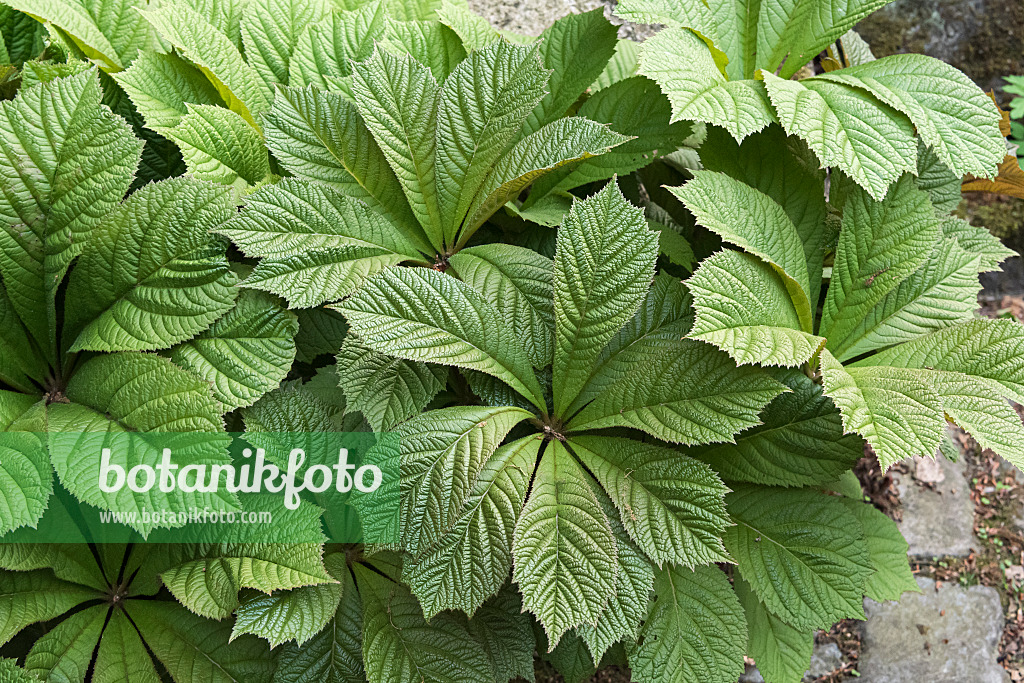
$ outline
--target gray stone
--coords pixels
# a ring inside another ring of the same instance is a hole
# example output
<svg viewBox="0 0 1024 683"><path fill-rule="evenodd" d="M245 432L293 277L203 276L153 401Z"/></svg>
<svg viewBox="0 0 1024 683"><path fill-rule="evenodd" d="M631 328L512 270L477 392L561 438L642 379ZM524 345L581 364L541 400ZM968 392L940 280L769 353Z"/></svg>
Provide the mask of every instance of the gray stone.
<svg viewBox="0 0 1024 683"><path fill-rule="evenodd" d="M931 683L1004 683L1010 680L1008 674L997 662L998 644L1004 625L1004 616L997 591L990 587L976 586L966 589L956 584L945 583L937 591L933 580L922 577L917 579L923 594L905 594L899 603L877 603L865 598L866 623L864 627L863 649L858 667L863 683L906 683L912 681L927 681Z"/></svg>
<svg viewBox="0 0 1024 683"><path fill-rule="evenodd" d="M943 472L943 480L931 487L920 485L911 474L892 473L900 495L902 506L902 521L899 526L909 545L909 555L920 557L949 556L967 556L978 543L973 533L974 511L965 474L965 462L954 463L939 455L936 459Z"/></svg>
<svg viewBox="0 0 1024 683"><path fill-rule="evenodd" d="M620 27L619 37L641 40L655 33L652 27L624 22L611 14L616 4L615 0L469 0L469 4L472 9L486 18L497 28L530 35L538 35L556 20L568 14L585 12L600 7L605 8L605 15Z"/></svg>

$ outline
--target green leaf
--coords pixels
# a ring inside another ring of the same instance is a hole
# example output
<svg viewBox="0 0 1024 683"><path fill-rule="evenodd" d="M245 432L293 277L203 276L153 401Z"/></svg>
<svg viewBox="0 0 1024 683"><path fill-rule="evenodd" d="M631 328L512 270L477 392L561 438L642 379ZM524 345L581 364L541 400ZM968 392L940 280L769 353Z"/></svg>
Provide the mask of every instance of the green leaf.
<svg viewBox="0 0 1024 683"><path fill-rule="evenodd" d="M501 319L512 326L516 338L522 340L531 362L536 368L548 365L552 360L554 327L552 304L552 261L531 250L511 245L492 244L468 248L452 256L450 262L462 280L485 297L497 311Z"/></svg>
<svg viewBox="0 0 1024 683"><path fill-rule="evenodd" d="M511 429L531 414L519 408L503 407L457 406L420 414L401 425L397 430L401 445L403 547L414 555L435 543L455 523L474 490L474 485L491 455Z"/></svg>
<svg viewBox="0 0 1024 683"><path fill-rule="evenodd" d="M649 230L641 211L627 202L613 181L591 198L575 202L558 233L554 269L555 354L553 368L555 413L562 416L589 379L594 362L601 350L640 307L648 290L657 256L656 234Z"/></svg>
<svg viewBox="0 0 1024 683"><path fill-rule="evenodd" d="M821 367L825 394L833 400L842 413L844 430L848 433L856 432L865 438L872 447L883 469L904 458L919 455L932 455L939 444L945 425L942 409L942 400L928 379L918 372L899 367L877 366L844 368L827 350L821 353Z"/></svg>
<svg viewBox="0 0 1024 683"><path fill-rule="evenodd" d="M468 211L459 243L465 243L480 226L503 205L519 196L523 189L535 181L540 181L557 169L570 167L581 161L604 155L611 149L631 139L611 131L607 126L579 117L570 117L554 121L519 141L498 159ZM596 179L601 180L612 176L608 175Z"/></svg>
<svg viewBox="0 0 1024 683"><path fill-rule="evenodd" d="M353 97L365 122L398 179L414 214L426 233L432 246L440 252L444 245L438 195L435 183L435 152L436 146L438 86L430 70L407 55L395 56L378 49L371 58L355 66L352 84Z"/></svg>
<svg viewBox="0 0 1024 683"><path fill-rule="evenodd" d="M531 491L515 529L513 550L514 564L513 577L523 594L525 607L537 615L548 637L550 653L567 630L586 623L596 623L610 598L614 595L618 572L617 545L608 520L582 470L559 441L550 441L537 467Z"/></svg>
<svg viewBox="0 0 1024 683"><path fill-rule="evenodd" d="M822 271L826 234L822 227L826 220L824 173L812 159L812 154L800 139L787 137L780 126L772 126L760 133L751 136L739 144L723 130L715 125L708 128L706 141L700 146L700 161L706 169L724 173L765 194L780 205L794 225L802 243L807 267L809 288L807 292L812 310L816 308L821 287Z"/></svg>
<svg viewBox="0 0 1024 683"><path fill-rule="evenodd" d="M42 544L8 543L0 547L0 568L22 572L37 569L46 569L59 579L104 591L110 586L91 549L87 544Z"/></svg>
<svg viewBox="0 0 1024 683"><path fill-rule="evenodd" d="M501 35L490 24L486 19L473 12L465 0L442 0L436 14L441 22L457 34L467 52L476 51L501 40Z"/></svg>
<svg viewBox="0 0 1024 683"><path fill-rule="evenodd" d="M353 296L335 307L346 316L351 327L368 346L382 353L410 360L444 364L480 371L498 378L528 398L539 408L545 405L541 388L531 368L524 350L484 297L459 280L434 270L418 268L399 268L385 271L368 280Z"/></svg>
<svg viewBox="0 0 1024 683"><path fill-rule="evenodd" d="M32 0L12 0L8 5L31 15L54 26L87 58L96 62L104 71L111 72L119 71L133 61L139 52L158 49L159 45L155 32L137 12L137 8L145 7L145 3L129 0Z"/></svg>
<svg viewBox="0 0 1024 683"><path fill-rule="evenodd" d="M43 680L62 681L84 681L102 632L108 613L106 606L97 605L75 613L36 640L25 659L25 670ZM150 661L147 654L144 661Z"/></svg>
<svg viewBox="0 0 1024 683"><path fill-rule="evenodd" d="M5 288L0 287L0 348L4 349L0 362L0 380L15 389L26 392L33 392L37 386L44 382L48 366L45 360L40 357L30 338L29 333L14 309Z"/></svg>
<svg viewBox="0 0 1024 683"><path fill-rule="evenodd" d="M865 90L908 117L921 138L947 167L960 176L969 174L980 177L994 177L997 167L1006 154L1005 144L999 131L1000 115L992 100L961 71L934 58L914 53L887 57L819 76L815 80L836 82Z"/></svg>
<svg viewBox="0 0 1024 683"><path fill-rule="evenodd" d="M72 274L68 289L68 328L71 350L145 350L166 348L198 334L231 308L237 293L222 247L208 233L233 215L234 211L229 190L184 177L147 185L114 209L95 231L92 248L84 254Z"/></svg>
<svg viewBox="0 0 1024 683"><path fill-rule="evenodd" d="M580 625L575 632L582 638L594 661L600 662L609 648L619 641L636 642L642 622L646 618L650 596L654 586L654 566L641 550L637 548L623 527L619 512L607 494L598 486L592 486L610 523L616 542L619 573L614 594L596 623ZM570 642L568 638L563 638L560 645Z"/></svg>
<svg viewBox="0 0 1024 683"><path fill-rule="evenodd" d="M53 298L70 262L83 251L103 217L117 206L128 189L141 154L142 142L134 138L126 124L100 105L101 91L96 73L92 71L22 90L14 100L0 104L0 188L5 200L0 207L0 254L0 271L11 305L50 361L54 362L56 321Z"/></svg>
<svg viewBox="0 0 1024 683"><path fill-rule="evenodd" d="M792 367L805 363L823 347L826 340L801 330L811 327L809 301L800 289L798 295L803 299L805 315L802 320L787 286L792 286L794 281L781 275L764 261L748 253L724 250L704 261L686 283L694 298L696 320L688 336L711 344L725 351L740 365L753 364Z"/></svg>
<svg viewBox="0 0 1024 683"><path fill-rule="evenodd" d="M441 87L437 100L435 166L442 172L437 174L437 197L445 246L455 244L476 198L494 165L515 140L530 112L542 99L548 74L538 61L535 48L521 47L502 41L470 53L455 69Z"/></svg>
<svg viewBox="0 0 1024 683"><path fill-rule="evenodd" d="M172 349L171 357L174 362L212 384L215 398L230 409L251 405L261 396L276 387L287 374L295 357L295 337L298 331L298 323L294 314L284 310L272 297L246 290L240 296L234 308L215 322L210 328L193 339Z"/></svg>
<svg viewBox="0 0 1024 683"><path fill-rule="evenodd" d="M406 588L361 565L356 565L355 572L363 603L363 655L368 679L398 683L446 683L457 672L458 680L468 683L489 683L494 680L492 668L485 651L467 630L464 619L450 613L437 614L428 624L424 619L419 604Z"/></svg>
<svg viewBox="0 0 1024 683"><path fill-rule="evenodd" d="M263 89L263 84L256 72L246 63L240 51L227 35L210 23L207 19L183 2L154 8L142 13L165 39L177 48L205 74L231 110L240 115L250 124L258 128L256 117L268 108L269 102Z"/></svg>
<svg viewBox="0 0 1024 683"><path fill-rule="evenodd" d="M12 432L2 431L0 435L0 518L0 535L23 526L34 527L45 511L52 492L52 468L45 443L38 434L30 432ZM24 412L37 403L36 397L19 395L12 392L0 391L0 422L7 423L6 416L2 414L14 404L20 404L19 409Z"/></svg>
<svg viewBox="0 0 1024 683"><path fill-rule="evenodd" d="M708 122L724 126L738 142L776 121L763 83L753 80L729 80L716 63L717 57L705 41L693 31L681 28L667 28L645 41L641 49L638 72L657 82L672 104L673 113L672 121L686 120Z"/></svg>
<svg viewBox="0 0 1024 683"><path fill-rule="evenodd" d="M318 22L330 14L331 5L325 0L253 0L245 5L241 22L241 29L247 62L261 78L268 100L273 100L276 85L288 85L289 73L293 51L308 25Z"/></svg>
<svg viewBox="0 0 1024 683"><path fill-rule="evenodd" d="M20 66L25 62L39 56L44 48L44 37L47 31L44 25L40 23L31 15L6 6L0 12L0 34L7 56L7 63Z"/></svg>
<svg viewBox="0 0 1024 683"><path fill-rule="evenodd" d="M352 73L353 63L365 60L373 54L375 42L384 36L385 20L385 2L369 2L351 11L331 12L323 19L311 24L300 33L292 54L289 72L289 82L296 86L314 85L324 90L348 90L345 83Z"/></svg>
<svg viewBox="0 0 1024 683"><path fill-rule="evenodd" d="M690 445L733 441L734 434L761 423L758 416L763 406L788 389L759 369L736 366L728 355L702 342L685 340L678 341L632 373L625 375L602 393L569 422L569 429L579 430L621 426L639 429L665 441Z"/></svg>
<svg viewBox="0 0 1024 683"><path fill-rule="evenodd" d="M125 91L149 127L155 129L173 128L188 112L187 104L200 105L223 105L223 101L216 88L201 70L175 54L143 52L128 69L115 75L115 80Z"/></svg>
<svg viewBox="0 0 1024 683"><path fill-rule="evenodd" d="M535 641L531 619L523 612L519 592L508 582L499 593L487 601L468 623L468 630L483 647L491 664L494 681L506 681L518 678L532 680L534 675L534 663Z"/></svg>
<svg viewBox="0 0 1024 683"><path fill-rule="evenodd" d="M269 160L260 132L234 111L216 105L186 104L187 112L173 128L159 130L177 144L190 173L197 178L225 185L232 185L243 191L250 185L256 185L265 179L270 172Z"/></svg>
<svg viewBox="0 0 1024 683"><path fill-rule="evenodd" d="M482 466L456 519L434 544L422 547L417 555L406 563L404 577L421 603L425 615L429 618L446 609L459 609L473 615L488 596L498 591L507 580L512 563L513 532L525 499L532 471L542 442L531 435L498 448Z"/></svg>
<svg viewBox="0 0 1024 683"><path fill-rule="evenodd" d="M250 633L269 641L271 649L288 640L293 640L299 645L304 644L323 629L335 614L343 594L343 583L301 587L286 591L280 591L267 595L255 593L242 600L236 612L236 617L231 636L232 640L245 633ZM332 574L348 571L342 553L326 557L325 563Z"/></svg>
<svg viewBox="0 0 1024 683"><path fill-rule="evenodd" d="M436 19L409 21L398 21L388 18L386 23L384 44L388 51L398 54L407 54L424 66L430 67L430 71L438 82L443 81L462 60L466 58L466 51L462 46L462 41L456 33Z"/></svg>
<svg viewBox="0 0 1024 683"><path fill-rule="evenodd" d="M581 117L607 125L613 131L633 138L615 147L607 153L563 168L540 181L533 192L567 191L585 184L609 179L615 175L625 175L648 165L660 156L674 151L690 133L692 127L684 122L670 123L671 109L669 102L653 81L644 77L633 77L616 83L594 94L581 105L577 113Z"/></svg>
<svg viewBox="0 0 1024 683"><path fill-rule="evenodd" d="M742 608L725 575L716 566L702 567L694 571L668 566L655 575L655 592L657 596L642 630L640 643L628 650L629 665L638 681L666 681L680 683L697 680L713 683L731 683L744 672L743 658L747 627Z"/></svg>
<svg viewBox="0 0 1024 683"><path fill-rule="evenodd" d="M773 486L795 486L824 485L832 482L845 471L849 470L863 454L863 442L855 436L844 435L841 416L831 399L823 395L821 387L798 369L773 373L792 390L775 398L761 413L763 424L737 434L734 444L723 444L698 449L690 453L707 463L727 481L741 481Z"/></svg>
<svg viewBox="0 0 1024 683"><path fill-rule="evenodd" d="M846 199L831 285L823 305L820 334L828 339L827 347L840 361L851 357L849 347L860 339L853 334L877 303L926 262L940 235L939 223L926 194L915 187L912 178L907 176L890 189L884 201L872 201L867 192L857 189Z"/></svg>
<svg viewBox="0 0 1024 683"><path fill-rule="evenodd" d="M160 679L146 646L143 642L137 629L125 612L115 609L110 615L110 619L103 628L103 633L96 653L95 674L90 680L100 683L117 683L121 681L129 681L143 683L159 683Z"/></svg>
<svg viewBox="0 0 1024 683"><path fill-rule="evenodd" d="M275 679L279 683L365 683L366 679L362 658L362 603L350 571L346 568L338 577L343 586L341 600L337 613L320 633L302 645L288 643L279 656Z"/></svg>
<svg viewBox="0 0 1024 683"><path fill-rule="evenodd" d="M427 405L446 385L448 374L447 367L394 358L377 352L363 344L356 336L349 335L345 340L337 357L341 388L344 392L349 410L359 410L375 431L389 431L400 423L421 412Z"/></svg>
<svg viewBox="0 0 1024 683"><path fill-rule="evenodd" d="M229 641L231 627L229 623L203 619L174 604L148 601L132 601L127 609L127 613L150 649L175 680L197 679L214 683L235 683L242 680L253 683L270 683L274 669L274 661L265 643L253 637L245 636Z"/></svg>
<svg viewBox="0 0 1024 683"><path fill-rule="evenodd" d="M930 259L881 299L851 331L849 338L857 341L847 345L842 357L849 358L922 336L930 332L972 318L977 306L977 297L980 286L978 275L984 268L981 255L969 253L960 247L955 239L946 238L939 241L934 248Z"/></svg>
<svg viewBox="0 0 1024 683"><path fill-rule="evenodd" d="M956 210L961 200L961 176L952 172L939 158L934 150L926 146L922 139L918 140L918 156L917 179L918 187L927 192L937 213L945 217Z"/></svg>
<svg viewBox="0 0 1024 683"><path fill-rule="evenodd" d="M81 602L102 597L98 591L56 579L47 569L33 572L3 572L3 581L0 587L0 643L6 644L15 635L25 627L33 623L53 619L61 615Z"/></svg>
<svg viewBox="0 0 1024 683"><path fill-rule="evenodd" d="M203 617L222 619L231 614L238 605L238 592L243 588L251 588L268 594L274 591L333 583L334 579L325 571L321 558L321 547L313 544L298 544L268 543L263 545L173 546L169 548L177 557L160 570L160 579L170 592L190 610Z"/></svg>
<svg viewBox="0 0 1024 683"><path fill-rule="evenodd" d="M620 514L623 526L641 551L661 567L664 562L692 567L698 565L730 561L721 542L722 532L729 522L725 511L724 496L728 490L710 468L671 449L627 439L601 436L572 436L567 445L605 489Z"/></svg>
<svg viewBox="0 0 1024 683"><path fill-rule="evenodd" d="M814 79L791 81L766 73L764 79L769 97L786 132L804 139L824 166L839 168L878 201L882 201L889 186L905 172L915 172L917 162L917 144L913 137L913 125L903 114L864 90L826 80Z"/></svg>
<svg viewBox="0 0 1024 683"><path fill-rule="evenodd" d="M609 386L659 357L663 350L673 348L679 340L685 336L693 324L690 296L680 280L666 273L659 273L655 277L652 285L643 303L631 320L617 332L602 350L594 364L591 377L572 405L569 412L573 412L599 395Z"/></svg>
<svg viewBox="0 0 1024 683"><path fill-rule="evenodd" d="M864 591L867 597L878 602L899 600L904 592L921 592L909 565L908 556L908 545L895 522L873 506L858 500L844 498L847 507L857 518L862 526L868 548L869 558L873 571L869 577Z"/></svg>
<svg viewBox="0 0 1024 683"><path fill-rule="evenodd" d="M748 626L747 654L756 662L758 669L768 681L800 681L808 669L814 646L814 635L808 631L794 628L767 610L751 589L748 583L737 576L734 581L735 590L743 607Z"/></svg>
<svg viewBox="0 0 1024 683"><path fill-rule="evenodd" d="M594 676L597 671L597 666L593 661L588 647L583 638L574 631L569 631L549 653L543 653L543 648L540 648L542 657L551 664L567 683L583 683Z"/></svg>
<svg viewBox="0 0 1024 683"><path fill-rule="evenodd" d="M727 497L728 510L737 525L726 530L725 545L737 562L740 573L766 607L789 625L805 630L830 627L835 621L846 618L864 618L862 603L863 588L872 570L867 547L859 522L840 500L815 491L743 487Z"/></svg>
<svg viewBox="0 0 1024 683"><path fill-rule="evenodd" d="M417 249L429 253L430 247L386 158L353 104L338 93L319 91L311 87L306 89L280 88L270 111L263 115L267 145L281 164L297 178L324 183L347 195L361 200L391 220Z"/></svg>
<svg viewBox="0 0 1024 683"><path fill-rule="evenodd" d="M324 308L304 309L296 311L299 324L298 332L295 338L296 350L296 359L301 362L312 363L319 356L328 354L335 355L341 347L348 331L347 324L341 314L335 311Z"/></svg>
<svg viewBox="0 0 1024 683"><path fill-rule="evenodd" d="M951 216L941 218L940 224L943 234L947 237L955 237L960 247L969 253L979 255L981 259L980 265L983 269L982 272L989 272L999 270L1002 262L1017 253L1004 246L987 228L972 225L965 220Z"/></svg>
<svg viewBox="0 0 1024 683"><path fill-rule="evenodd" d="M750 186L725 174L708 171L697 171L692 180L682 187L670 189L696 217L698 223L718 234L725 240L758 257L771 266L782 279L800 318L802 331L812 332L812 314L809 296L810 284L806 259L802 242L795 226L783 208L769 196Z"/></svg>
<svg viewBox="0 0 1024 683"><path fill-rule="evenodd" d="M528 134L561 117L572 107L584 92L600 75L614 52L617 34L615 26L605 18L602 7L587 12L563 16L546 28L538 39L540 56L544 67L552 71L547 86L547 93L528 117L523 128L523 134Z"/></svg>
<svg viewBox="0 0 1024 683"><path fill-rule="evenodd" d="M597 92L614 84L637 75L637 69L641 45L632 39L617 39L615 52L600 75L590 87L590 91Z"/></svg>
<svg viewBox="0 0 1024 683"><path fill-rule="evenodd" d="M152 354L125 352L94 356L79 366L67 386L67 395L71 402L84 405L132 430L162 432L223 432L223 423L208 384L163 358ZM63 410L65 404L55 403L48 406L50 411Z"/></svg>

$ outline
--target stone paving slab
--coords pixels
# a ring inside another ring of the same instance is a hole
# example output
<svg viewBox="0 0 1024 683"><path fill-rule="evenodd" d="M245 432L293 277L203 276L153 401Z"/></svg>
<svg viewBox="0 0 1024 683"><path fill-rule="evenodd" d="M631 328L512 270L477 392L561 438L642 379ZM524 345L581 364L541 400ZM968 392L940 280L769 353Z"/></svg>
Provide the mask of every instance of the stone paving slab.
<svg viewBox="0 0 1024 683"><path fill-rule="evenodd" d="M803 681L812 681L829 674L840 668L843 663L843 655L836 643L827 643L821 645L815 644L807 673L803 677ZM745 672L740 678L738 683L765 683L764 679L756 667L748 664Z"/></svg>
<svg viewBox="0 0 1024 683"><path fill-rule="evenodd" d="M905 593L900 603L877 603L865 598L866 622L864 626L863 650L858 665L862 683L1007 683L1010 677L997 661L999 640L1003 629L1004 617L998 592L990 587L975 586L965 589L958 584L944 583L936 590L935 580L919 577L917 581L924 593L920 594Z"/></svg>
<svg viewBox="0 0 1024 683"><path fill-rule="evenodd" d="M933 462L921 463L922 478L931 483L927 487L914 477L918 463L911 463L911 473L905 474L894 472L893 476L902 504L902 521L899 526L909 545L909 554L916 557L967 556L979 543L973 533L974 513L963 459L955 463L940 455Z"/></svg>

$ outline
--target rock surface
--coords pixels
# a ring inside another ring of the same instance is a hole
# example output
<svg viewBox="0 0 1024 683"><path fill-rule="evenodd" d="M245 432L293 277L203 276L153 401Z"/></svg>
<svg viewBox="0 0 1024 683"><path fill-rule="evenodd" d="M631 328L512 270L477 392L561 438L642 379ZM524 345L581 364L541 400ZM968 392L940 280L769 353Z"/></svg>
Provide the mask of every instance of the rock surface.
<svg viewBox="0 0 1024 683"><path fill-rule="evenodd" d="M843 663L843 655L836 643L827 643L820 645L816 644L810 661L809 668L803 679L805 681L813 681L827 675L840 668ZM748 664L744 673L739 679L739 683L765 683L764 679L756 667Z"/></svg>
<svg viewBox="0 0 1024 683"><path fill-rule="evenodd" d="M921 557L952 556L965 556L978 546L973 530L974 512L964 471L964 461L954 463L939 455L935 461L942 472L941 481L926 486L911 474L892 473L902 502L902 521L899 525L910 547L909 555ZM940 478L931 473L930 479Z"/></svg>
<svg viewBox="0 0 1024 683"><path fill-rule="evenodd" d="M497 28L529 35L537 35L557 19L571 13L581 13L603 6L606 15L612 22L621 26L619 32L620 37L641 40L653 34L655 30L651 26L629 24L613 16L612 11L617 3L613 0L469 0L470 7L485 17Z"/></svg>
<svg viewBox="0 0 1024 683"><path fill-rule="evenodd" d="M912 681L927 681L931 683L1005 683L1010 677L997 661L999 639L1004 625L1004 616L997 591L989 587L976 586L966 589L956 584L943 584L937 590L934 580L921 577L917 580L924 594L905 594L899 603L878 603L865 599L867 619L864 629L863 651L858 667L863 683L906 683Z"/></svg>

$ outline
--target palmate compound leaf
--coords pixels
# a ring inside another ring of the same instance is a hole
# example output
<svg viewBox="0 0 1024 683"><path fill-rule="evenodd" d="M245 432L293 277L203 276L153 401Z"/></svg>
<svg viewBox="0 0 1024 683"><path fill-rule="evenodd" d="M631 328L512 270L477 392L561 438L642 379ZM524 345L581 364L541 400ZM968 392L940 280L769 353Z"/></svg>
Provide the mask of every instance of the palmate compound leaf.
<svg viewBox="0 0 1024 683"><path fill-rule="evenodd" d="M737 367L728 355L705 343L692 340L679 340L642 366L612 384L568 423L569 430L579 430L621 426L639 429L665 441L691 445L733 441L734 434L760 423L759 414L763 407L788 388L757 367Z"/></svg>
<svg viewBox="0 0 1024 683"><path fill-rule="evenodd" d="M472 616L489 596L497 592L507 580L512 563L513 532L524 502L541 443L535 436L528 436L500 447L483 464L458 514L435 542L421 545L418 552L405 562L403 577L419 600L426 618L431 618L440 611L457 608Z"/></svg>
<svg viewBox="0 0 1024 683"><path fill-rule="evenodd" d="M0 585L0 643L5 644L26 626L35 622L46 621L56 618L81 602L101 597L102 593L94 589L60 580L54 577L50 571L39 570L28 572L3 572L3 581Z"/></svg>
<svg viewBox="0 0 1024 683"><path fill-rule="evenodd" d="M92 247L82 256L71 277L68 288L65 337L72 350L149 350L165 348L195 336L231 308L237 293L235 276L230 272L222 244L209 236L209 231L232 216L234 211L229 190L185 177L150 184L131 195L95 229Z"/></svg>
<svg viewBox="0 0 1024 683"><path fill-rule="evenodd" d="M438 171L436 181L444 245L455 244L469 212L494 165L515 140L531 111L542 100L549 73L541 66L536 47L515 46L505 41L500 41L470 53L455 69L441 87L437 98L435 164Z"/></svg>
<svg viewBox="0 0 1024 683"><path fill-rule="evenodd" d="M558 232L554 268L555 351L553 368L554 408L556 414L563 415L589 379L593 363L603 348L640 307L649 289L657 253L657 237L648 227L641 210L629 204L613 181L598 193L584 200L575 201Z"/></svg>
<svg viewBox="0 0 1024 683"><path fill-rule="evenodd" d="M126 613L140 633L150 650L175 680L201 680L213 683L234 683L241 681L256 683L270 683L274 670L274 659L266 643L252 636L230 639L231 628L229 622L218 622L202 618L173 603L135 600L128 605Z"/></svg>
<svg viewBox="0 0 1024 683"><path fill-rule="evenodd" d="M297 178L324 183L349 196L359 199L388 218L417 249L428 252L430 247L412 211L400 185L385 156L353 103L341 94L308 87L303 89L293 88L279 88L271 108L264 116L266 144L280 163Z"/></svg>
<svg viewBox="0 0 1024 683"><path fill-rule="evenodd" d="M761 413L763 424L742 432L735 437L735 443L714 445L691 450L690 454L707 463L727 482L738 481L774 486L794 486L827 485L853 466L863 454L863 441L855 435L844 435L841 416L832 401L822 393L822 388L801 371L796 369L772 372L773 376L792 390L775 398Z"/></svg>
<svg viewBox="0 0 1024 683"><path fill-rule="evenodd" d="M660 566L666 562L692 567L698 565L730 561L720 540L723 530L728 524L724 501L727 489L709 467L672 449L623 438L581 435L569 437L568 446L600 483L618 510L623 526L639 549Z"/></svg>
<svg viewBox="0 0 1024 683"><path fill-rule="evenodd" d="M850 357L847 347L859 339L853 334L881 300L927 261L940 237L939 222L926 193L916 188L912 177L908 175L890 188L883 201L873 201L865 190L855 188L846 199L831 283L824 303L819 333L828 339L827 348L842 361Z"/></svg>
<svg viewBox="0 0 1024 683"><path fill-rule="evenodd" d="M0 108L0 191L5 199L0 206L0 255L0 270L11 305L51 362L56 351L56 323L52 300L70 262L81 253L100 221L117 206L128 189L142 150L142 142L134 138L128 125L100 105L102 94L95 70L21 90L15 100L5 101Z"/></svg>
<svg viewBox="0 0 1024 683"><path fill-rule="evenodd" d="M301 587L269 594L254 593L243 598L236 612L236 617L231 636L232 640L243 634L249 633L267 640L272 648L292 639L299 645L304 644L321 631L335 615L343 595L344 585L340 582ZM348 571L343 553L335 553L324 558L325 567L334 579Z"/></svg>
<svg viewBox="0 0 1024 683"><path fill-rule="evenodd" d="M407 55L396 56L378 49L371 58L356 65L353 74L352 88L353 98L366 125L372 134L395 174L414 214L435 250L443 250L444 244L436 180L435 159L439 86L428 68Z"/></svg>
<svg viewBox="0 0 1024 683"><path fill-rule="evenodd" d="M535 614L543 626L548 638L549 651L554 648L567 630L583 624L596 624L614 593L619 572L616 542L609 522L582 469L558 440L549 442L535 473L532 488L515 528L513 548L514 567L513 578L523 594L525 607Z"/></svg>
<svg viewBox="0 0 1024 683"><path fill-rule="evenodd" d="M261 396L276 387L285 378L295 358L295 337L298 331L298 322L295 314L285 310L275 298L259 292L242 291L234 308L193 339L171 349L171 361L212 383L214 397L229 410L250 405Z"/></svg>
<svg viewBox="0 0 1024 683"><path fill-rule="evenodd" d="M448 374L447 367L395 358L378 352L365 345L354 335L349 334L345 339L337 356L338 367L342 369L339 378L347 403L347 409L360 411L375 431L387 431L422 411L427 405L446 385Z"/></svg>
<svg viewBox="0 0 1024 683"><path fill-rule="evenodd" d="M25 669L42 680L63 680L67 681L84 680L104 627L109 611L104 605L96 605L75 613L36 640L25 659ZM148 656L143 652L142 664L152 665Z"/></svg>
<svg viewBox="0 0 1024 683"><path fill-rule="evenodd" d="M754 659L760 673L771 683L801 680L808 669L814 646L814 636L810 631L794 628L767 609L750 587L741 577L734 577L734 587L744 611L748 626L747 655Z"/></svg>
<svg viewBox="0 0 1024 683"><path fill-rule="evenodd" d="M497 310L502 320L511 325L517 338L522 341L532 364L536 367L542 367L551 363L554 344L554 322L552 306L552 260L531 250L513 245L491 244L464 249L451 257L450 262L461 280L482 294Z"/></svg>
<svg viewBox="0 0 1024 683"><path fill-rule="evenodd" d="M398 683L446 683L456 678L467 683L489 683L496 679L489 657L483 647L470 633L463 617L447 612L436 615L429 623L425 621L419 603L407 588L362 565L356 565L355 573L363 604L363 657L368 679Z"/></svg>
<svg viewBox="0 0 1024 683"><path fill-rule="evenodd" d="M726 530L725 545L736 561L741 575L768 609L790 625L800 629L828 628L837 620L847 618L863 618L862 598L865 584L872 571L867 545L859 521L841 500L816 491L741 486L726 498L729 513L736 525Z"/></svg>
<svg viewBox="0 0 1024 683"><path fill-rule="evenodd" d="M403 547L415 555L436 543L458 520L465 505L473 494L475 483L492 454L511 429L531 414L522 409L507 407L456 406L427 412L414 417L398 428L401 453Z"/></svg>
<svg viewBox="0 0 1024 683"><path fill-rule="evenodd" d="M201 14L185 3L175 3L149 9L142 13L162 36L166 40L197 66L216 88L218 93L229 108L258 129L257 116L268 108L270 101L263 90L263 84L259 76L245 61L239 49L224 32L212 24Z"/></svg>
<svg viewBox="0 0 1024 683"><path fill-rule="evenodd" d="M655 576L654 592L657 596L640 634L642 640L627 649L629 665L635 679L640 683L687 683L692 680L713 683L732 683L744 672L743 658L747 633L747 626L743 611L726 575L716 566L699 567L695 571L668 565Z"/></svg>
<svg viewBox="0 0 1024 683"><path fill-rule="evenodd" d="M370 279L352 296L335 307L345 315L351 327L368 346L382 353L409 360L437 363L480 371L498 378L523 395L539 408L545 406L543 393L522 346L484 297L464 283L446 274L423 268L394 268L382 272Z"/></svg>
<svg viewBox="0 0 1024 683"><path fill-rule="evenodd" d="M638 69L639 73L656 81L672 104L673 112L672 121L710 122L723 126L738 142L777 121L763 83L750 78L743 80L730 80L720 69L717 63L719 56L699 34L686 28L669 27L643 42Z"/></svg>
<svg viewBox="0 0 1024 683"><path fill-rule="evenodd" d="M825 345L825 339L802 330L803 322L787 288L787 280L762 260L748 253L724 250L703 261L686 284L693 296L696 319L689 333L690 338L707 342L725 351L740 365L754 364L793 367L805 363Z"/></svg>

